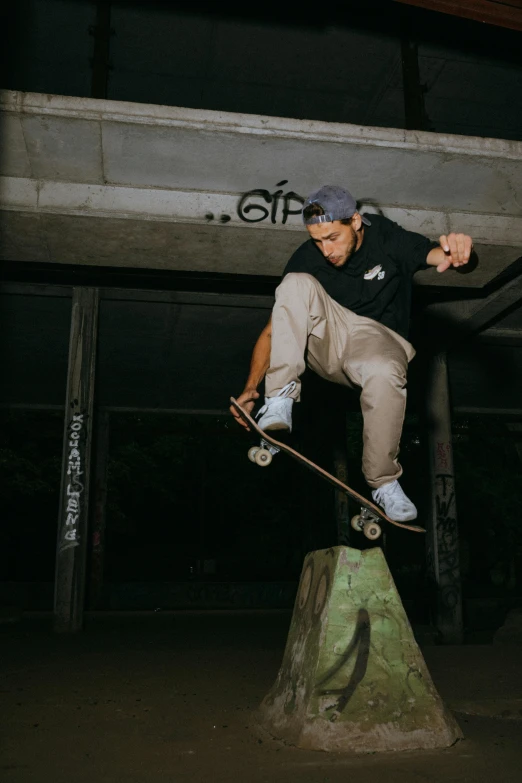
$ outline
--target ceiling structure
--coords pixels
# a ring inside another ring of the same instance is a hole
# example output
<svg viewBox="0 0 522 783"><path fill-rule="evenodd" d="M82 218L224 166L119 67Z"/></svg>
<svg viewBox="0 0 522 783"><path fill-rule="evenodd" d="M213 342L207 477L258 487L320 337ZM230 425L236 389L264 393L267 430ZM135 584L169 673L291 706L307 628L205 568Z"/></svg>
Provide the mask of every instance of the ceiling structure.
<svg viewBox="0 0 522 783"><path fill-rule="evenodd" d="M0 129L4 142L0 164L4 259L248 274L279 275L289 254L304 240L300 212L303 197L322 181L347 181L359 197L362 211L379 211L408 228L435 238L454 229L472 234L481 262L471 276L422 276L425 284L481 287L517 259L522 241L522 218L519 199L522 188L522 142L269 117L100 100L3 91L0 95Z"/></svg>

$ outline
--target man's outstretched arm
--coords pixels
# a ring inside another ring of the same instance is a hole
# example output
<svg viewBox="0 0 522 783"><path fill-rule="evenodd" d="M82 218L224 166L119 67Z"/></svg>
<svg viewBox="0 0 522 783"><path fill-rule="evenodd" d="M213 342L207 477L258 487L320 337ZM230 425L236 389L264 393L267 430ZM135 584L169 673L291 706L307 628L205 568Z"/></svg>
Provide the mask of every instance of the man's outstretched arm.
<svg viewBox="0 0 522 783"><path fill-rule="evenodd" d="M259 396L257 389L264 377L270 365L271 339L272 330L270 317L269 321L261 333L254 347L251 361L249 374L243 391L237 399L238 403L250 414ZM249 428L232 406L230 410L237 422L247 429Z"/></svg>
<svg viewBox="0 0 522 783"><path fill-rule="evenodd" d="M439 237L440 246L432 249L428 254L426 261L428 265L437 267L437 272L444 272L450 267L459 267L468 263L473 247L472 240L470 236L463 234L451 233L448 235L443 235Z"/></svg>

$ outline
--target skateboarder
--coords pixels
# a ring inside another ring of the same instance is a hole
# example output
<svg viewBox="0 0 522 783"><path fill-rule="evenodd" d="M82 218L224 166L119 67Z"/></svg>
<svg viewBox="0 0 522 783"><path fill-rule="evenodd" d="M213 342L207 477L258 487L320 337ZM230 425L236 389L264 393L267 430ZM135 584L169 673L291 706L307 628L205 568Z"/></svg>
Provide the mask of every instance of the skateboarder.
<svg viewBox="0 0 522 783"><path fill-rule="evenodd" d="M451 233L434 242L419 234L407 231L383 216L358 214L355 198L340 186L325 185L307 197L303 207L303 220L310 237L291 257L283 273L271 317L255 344L247 384L237 400L250 414L259 396L257 388L265 376L265 403L258 413L260 427L264 430L292 430L292 404L300 398L300 378L306 365L327 380L361 390L360 401L363 418L363 444L362 469L374 499L392 520L407 521L417 518L417 510L398 483L403 470L397 460L405 410L407 366L416 353L407 339L410 313L412 278L415 271L436 267L439 272L468 263L473 242L468 235ZM230 408L239 423L246 426L235 410Z"/></svg>

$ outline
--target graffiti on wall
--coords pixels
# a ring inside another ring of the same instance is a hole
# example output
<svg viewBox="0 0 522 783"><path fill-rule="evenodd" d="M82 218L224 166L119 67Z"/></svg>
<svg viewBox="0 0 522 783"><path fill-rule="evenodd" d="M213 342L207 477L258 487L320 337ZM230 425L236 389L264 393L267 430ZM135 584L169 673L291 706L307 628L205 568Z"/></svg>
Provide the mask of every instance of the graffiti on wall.
<svg viewBox="0 0 522 783"><path fill-rule="evenodd" d="M84 469L82 452L83 448L82 444L84 432L84 413L79 413L72 416L68 426L68 457L67 468L66 501L64 512L65 518L63 522L60 544L60 552L79 545L79 527L82 510L82 494L84 490L84 484L82 480Z"/></svg>
<svg viewBox="0 0 522 783"><path fill-rule="evenodd" d="M460 572L458 530L456 515L456 504L453 474L437 473L435 477L436 485L435 501L436 505L436 533L438 556L438 579L441 603L448 612L453 612L457 610L460 604Z"/></svg>
<svg viewBox="0 0 522 783"><path fill-rule="evenodd" d="M336 700L328 709L333 710L330 721L334 723L346 707L366 673L370 651L371 630L369 614L365 608L361 608L358 612L354 633L344 653L335 664L316 685L321 696L337 696ZM355 661L353 669L345 686L341 688L327 688L328 683L334 679L350 661L355 655Z"/></svg>
<svg viewBox="0 0 522 783"><path fill-rule="evenodd" d="M269 219L272 224L277 224L279 217L282 224L286 224L288 216L301 214L304 201L303 197L291 190L285 193L280 188L288 183L288 180L282 180L276 184L277 190L271 193L265 189L254 189L243 194L238 203L237 210L238 217L244 222L251 223L258 223Z"/></svg>
<svg viewBox="0 0 522 783"><path fill-rule="evenodd" d="M237 204L236 213L241 221L247 223L260 223L268 220L273 224L279 223L286 225L289 216L301 214L304 198L292 190L286 192L281 188L289 182L285 179L276 183L276 190L271 192L267 189L255 188L242 194ZM233 218L228 214L222 214L217 220L221 223L226 224ZM217 218L210 212L204 216L209 223Z"/></svg>
<svg viewBox="0 0 522 783"><path fill-rule="evenodd" d="M435 465L437 471L442 470L452 470L452 463L451 444L448 442L438 442L436 444Z"/></svg>

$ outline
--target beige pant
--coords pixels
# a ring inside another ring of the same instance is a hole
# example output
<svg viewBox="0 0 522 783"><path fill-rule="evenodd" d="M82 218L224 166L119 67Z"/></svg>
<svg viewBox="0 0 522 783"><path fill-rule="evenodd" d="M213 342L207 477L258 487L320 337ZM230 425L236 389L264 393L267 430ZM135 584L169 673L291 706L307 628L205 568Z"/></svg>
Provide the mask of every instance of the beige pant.
<svg viewBox="0 0 522 783"><path fill-rule="evenodd" d="M320 376L330 381L351 387L361 387L360 403L364 421L362 469L367 482L374 489L399 477L403 471L397 460L406 404L406 378L408 362L416 355L412 345L392 330L369 318L359 316L335 302L313 276L303 273L289 273L277 289L272 318L272 342L270 367L266 375L265 387L267 396L275 396L289 381L296 380L297 386L291 397L299 401L301 391L300 378L305 369L305 363Z"/></svg>

